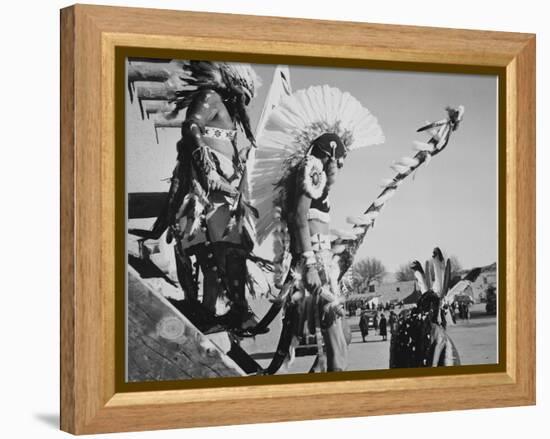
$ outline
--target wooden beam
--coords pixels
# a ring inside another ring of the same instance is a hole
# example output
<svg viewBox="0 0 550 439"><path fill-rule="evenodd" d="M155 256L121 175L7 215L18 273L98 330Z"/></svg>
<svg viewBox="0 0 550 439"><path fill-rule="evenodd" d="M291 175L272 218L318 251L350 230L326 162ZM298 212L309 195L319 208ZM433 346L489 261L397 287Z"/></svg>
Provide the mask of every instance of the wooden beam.
<svg viewBox="0 0 550 439"><path fill-rule="evenodd" d="M167 101L176 97L175 92L176 88L165 82L160 83L152 82L148 82L146 83L141 83L136 87L136 92L138 99L139 106L142 119L146 118L145 117L143 101Z"/></svg>
<svg viewBox="0 0 550 439"><path fill-rule="evenodd" d="M128 193L128 219L149 218L155 218L160 214L167 198L168 192L141 192L137 193Z"/></svg>
<svg viewBox="0 0 550 439"><path fill-rule="evenodd" d="M169 113L174 110L174 104L163 101L148 101L143 104L145 113L148 120L152 114L165 114Z"/></svg>
<svg viewBox="0 0 550 439"><path fill-rule="evenodd" d="M139 81L154 82L166 82L171 76L176 75L181 72L181 69L177 63L164 63L142 62L133 62L128 64L127 69L128 81L133 82Z"/></svg>
<svg viewBox="0 0 550 439"><path fill-rule="evenodd" d="M199 378L228 377L246 376L245 372L212 341L202 333L160 293L150 288L134 269L130 267L128 273L128 293L127 378L129 382L176 380Z"/></svg>

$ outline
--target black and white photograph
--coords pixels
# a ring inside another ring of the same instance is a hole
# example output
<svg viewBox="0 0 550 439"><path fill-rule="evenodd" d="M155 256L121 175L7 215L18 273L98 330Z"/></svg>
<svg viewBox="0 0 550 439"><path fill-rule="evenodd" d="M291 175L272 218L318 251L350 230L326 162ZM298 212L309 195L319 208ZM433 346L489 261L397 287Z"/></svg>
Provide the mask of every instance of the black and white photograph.
<svg viewBox="0 0 550 439"><path fill-rule="evenodd" d="M226 0L112 0L84 2L22 0L5 4L3 19L2 118L3 123L2 214L2 400L4 409L0 437L49 439L72 435L94 438L277 439L394 439L516 438L547 428L550 403L549 306L550 210L546 188L550 188L550 133L547 80L550 76L550 29L543 2L418 1L362 2L322 2Z"/></svg>
<svg viewBox="0 0 550 439"><path fill-rule="evenodd" d="M126 283L126 382L152 382L210 378L487 365L499 363L498 281L499 229L499 176L498 77L490 74L444 73L320 66L253 64L206 60L127 58L125 103Z"/></svg>

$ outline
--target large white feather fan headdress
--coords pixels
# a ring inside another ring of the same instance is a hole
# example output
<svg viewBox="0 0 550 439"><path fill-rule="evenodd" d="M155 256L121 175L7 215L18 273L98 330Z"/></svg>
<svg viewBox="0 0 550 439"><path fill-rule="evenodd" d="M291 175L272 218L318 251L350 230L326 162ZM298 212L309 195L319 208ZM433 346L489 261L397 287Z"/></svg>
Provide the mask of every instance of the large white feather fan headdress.
<svg viewBox="0 0 550 439"><path fill-rule="evenodd" d="M277 221L277 216L275 203L283 186L282 182L289 172L306 154L313 140L327 132L333 133L339 136L348 151L385 142L384 136L376 118L358 100L348 93L327 85L322 85L300 90L282 99L280 104L270 113L263 132L257 141L258 146L251 176L251 203L258 211L259 216L256 226L257 239L260 244L273 229Z"/></svg>

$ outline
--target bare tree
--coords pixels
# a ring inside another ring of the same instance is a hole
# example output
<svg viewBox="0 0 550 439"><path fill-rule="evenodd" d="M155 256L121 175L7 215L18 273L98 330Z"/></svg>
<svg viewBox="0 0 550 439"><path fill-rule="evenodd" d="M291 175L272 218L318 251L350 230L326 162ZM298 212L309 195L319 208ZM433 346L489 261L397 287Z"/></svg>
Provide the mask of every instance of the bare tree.
<svg viewBox="0 0 550 439"><path fill-rule="evenodd" d="M398 267L398 268L395 274L396 278L396 280L400 282L407 281L415 280L415 278L414 271L411 269L410 264L403 264Z"/></svg>
<svg viewBox="0 0 550 439"><path fill-rule="evenodd" d="M451 271L452 277L460 276L462 271L463 271L463 268L459 260L455 255L450 255L449 259L451 263Z"/></svg>
<svg viewBox="0 0 550 439"><path fill-rule="evenodd" d="M353 265L353 287L358 293L367 288L372 282L376 281L380 282L387 273L386 269L380 260L373 258L365 258Z"/></svg>

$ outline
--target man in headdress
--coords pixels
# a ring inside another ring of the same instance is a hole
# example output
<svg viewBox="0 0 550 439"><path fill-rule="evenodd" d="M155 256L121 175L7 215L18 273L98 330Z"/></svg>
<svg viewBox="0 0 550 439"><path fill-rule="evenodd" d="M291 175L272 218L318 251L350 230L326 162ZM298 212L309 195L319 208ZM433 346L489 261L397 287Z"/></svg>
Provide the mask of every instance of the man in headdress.
<svg viewBox="0 0 550 439"><path fill-rule="evenodd" d="M458 352L454 343L446 331L446 316L442 304L447 302L451 275L451 264L449 259L445 260L440 249L436 247L433 252L432 262L426 260L425 271L419 261L414 261L411 265L416 280L422 293L417 302L415 308L402 311L398 317L396 330L392 336L390 347L390 368L452 366L461 365ZM432 281L432 271L436 280Z"/></svg>
<svg viewBox="0 0 550 439"><path fill-rule="evenodd" d="M266 373L275 373L284 361L284 357L292 358L291 340L299 340L304 332L316 335L318 354L312 370L324 372L346 370L348 340L344 328L344 299L339 287L338 240L331 232L329 192L348 152L353 149L383 142L384 138L376 119L353 96L326 85L300 90L284 99L268 118L265 133L260 140L252 180L252 202L258 210L257 235L259 242L274 231L275 284L281 289L280 300L284 302L283 328L276 354Z"/></svg>
<svg viewBox="0 0 550 439"><path fill-rule="evenodd" d="M403 180L446 147L463 116L464 108L448 109L449 117L420 129L429 132L433 137L426 143L416 142L418 152L412 157L404 157L393 165L396 175L383 183L384 189L361 216L346 218L355 227L348 232L329 229L329 189L335 178L335 172L341 165L346 154L358 148L383 143L384 137L376 118L352 96L325 84L298 91L283 99L269 116L264 134L261 139L252 176L252 202L258 211L257 236L259 243L274 231L275 284L282 289L279 298L284 307L283 328L275 355L266 373L276 373L287 357L292 358L292 335L300 335L305 321L314 322L318 348L318 359L324 360L320 332L321 325L328 358L326 368L321 364L320 370L341 370L346 368L347 354L343 333L342 311L338 282L353 263L354 256L384 205L392 197Z"/></svg>
<svg viewBox="0 0 550 439"><path fill-rule="evenodd" d="M293 268L303 280L304 292L299 284L292 298L295 303L302 299L300 315L302 319L299 329L307 321L309 332L319 334L319 324L323 336L327 352L327 361L326 370L331 371L345 370L347 363L347 344L342 325L342 318L344 314L343 298L339 294L338 279L333 276L331 241L329 233L330 219L329 215L330 205L328 196L330 188L335 181L338 168L342 166L346 151L341 139L335 133L324 133L312 142L310 151L298 168L296 183L295 208L290 210L287 219L290 236L291 253L295 255Z"/></svg>
<svg viewBox="0 0 550 439"><path fill-rule="evenodd" d="M188 300L198 299L198 266L202 272L203 291L202 304L211 312L219 315L215 322L237 330L243 330L252 321L245 295L245 285L247 278L246 259L253 246L252 233L245 223L247 204L243 197L245 190L245 165L250 147L255 144L246 107L251 102L259 85L259 79L249 64L196 61L182 62L181 86L172 102L173 110L166 118L175 118L182 110L186 110L181 132L181 139L177 145L177 163L173 173L166 206L154 225L151 235L159 235L168 227L168 240L175 239L176 262L179 281ZM249 140L250 146L242 148L237 142L237 130L240 126ZM191 255L197 259L194 267L191 261Z"/></svg>

